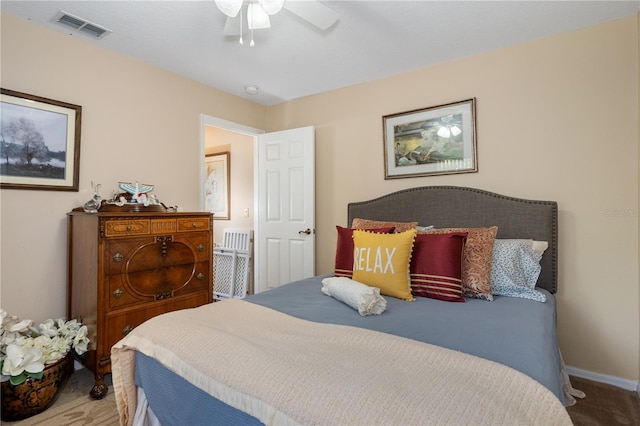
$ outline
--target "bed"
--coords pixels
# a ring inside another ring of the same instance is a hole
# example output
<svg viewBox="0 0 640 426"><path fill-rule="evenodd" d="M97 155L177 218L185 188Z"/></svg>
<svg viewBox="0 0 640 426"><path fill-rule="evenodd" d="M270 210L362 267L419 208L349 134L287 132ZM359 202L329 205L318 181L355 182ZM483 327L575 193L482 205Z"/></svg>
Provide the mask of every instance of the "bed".
<svg viewBox="0 0 640 426"><path fill-rule="evenodd" d="M556 304L558 252L558 214L556 202L520 199L473 188L446 186L425 186L398 191L375 199L348 204L347 223L350 227L356 218L382 222L417 223L421 233L448 234L461 229L494 229L496 241L545 242L532 291L543 300L495 294L491 300L465 296L457 304L445 298L415 297L410 301L384 295L384 312L378 315L360 315L355 308L322 292L323 283L338 273L309 278L239 300L231 299L197 308L161 315L136 328L112 349L113 382L122 425L145 422L167 424L572 424L563 405L564 397L563 367L556 336ZM378 232L352 231L356 251L361 238L391 239L404 234L395 229L381 237L371 235ZM464 233L465 249L469 247L470 232Z"/></svg>

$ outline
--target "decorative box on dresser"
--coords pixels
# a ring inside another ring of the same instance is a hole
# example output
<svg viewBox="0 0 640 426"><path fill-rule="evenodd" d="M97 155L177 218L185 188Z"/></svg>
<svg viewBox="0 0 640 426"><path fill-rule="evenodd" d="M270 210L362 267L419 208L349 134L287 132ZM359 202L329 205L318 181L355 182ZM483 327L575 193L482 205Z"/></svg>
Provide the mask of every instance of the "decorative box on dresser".
<svg viewBox="0 0 640 426"><path fill-rule="evenodd" d="M81 319L89 328L90 349L82 363L94 373L95 383L90 392L91 397L98 399L104 397L108 390L104 382L104 375L111 372L110 355L111 347L138 325L150 318L166 312L199 306L213 301L212 247L213 243L212 213L122 212L102 212L91 214L76 209L68 214L68 317Z"/></svg>

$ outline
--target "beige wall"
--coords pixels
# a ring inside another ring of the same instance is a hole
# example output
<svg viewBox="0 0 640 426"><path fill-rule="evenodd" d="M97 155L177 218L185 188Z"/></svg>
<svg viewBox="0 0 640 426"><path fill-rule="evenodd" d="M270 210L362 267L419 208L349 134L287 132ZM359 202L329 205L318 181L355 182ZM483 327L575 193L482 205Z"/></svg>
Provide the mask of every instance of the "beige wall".
<svg viewBox="0 0 640 426"><path fill-rule="evenodd" d="M1 87L76 104L83 106L80 178L80 192L1 190L1 259L0 306L13 314L36 320L64 316L66 311L66 213L91 198L91 181L102 183L101 196L110 196L119 181L139 181L156 185L155 193L162 202L189 210L200 210L200 113L258 128L266 128L266 108L239 98L93 45L83 40L39 27L2 13L1 20Z"/></svg>
<svg viewBox="0 0 640 426"><path fill-rule="evenodd" d="M83 105L83 121L80 192L1 190L1 306L14 314L35 319L64 315L66 295L66 212L90 198L90 180L103 184L102 195L108 195L119 180L137 180L155 184L160 199L192 211L199 208L199 114L205 114L253 127L274 130L311 125L317 126L317 273L329 272L333 266L336 224L346 225L346 204L406 187L440 184L471 186L520 197L557 200L560 208L560 248L559 335L565 359L571 366L637 381L640 377L640 298L638 282L638 53L638 18L630 18L385 79L301 99L268 109L69 37L2 15L2 87ZM382 115L477 97L479 173L384 181L383 176Z"/></svg>
<svg viewBox="0 0 640 426"><path fill-rule="evenodd" d="M526 44L446 63L398 76L317 95L269 108L268 123L270 131L309 125L316 125L317 187L317 273L332 271L336 237L334 225L346 225L346 206L349 201L364 200L406 187L440 184L470 186L524 198L558 200L560 235L558 314L560 344L567 364L578 368L637 381L639 377L638 196L638 22L636 16ZM381 116L470 98L477 97L478 173L384 181Z"/></svg>

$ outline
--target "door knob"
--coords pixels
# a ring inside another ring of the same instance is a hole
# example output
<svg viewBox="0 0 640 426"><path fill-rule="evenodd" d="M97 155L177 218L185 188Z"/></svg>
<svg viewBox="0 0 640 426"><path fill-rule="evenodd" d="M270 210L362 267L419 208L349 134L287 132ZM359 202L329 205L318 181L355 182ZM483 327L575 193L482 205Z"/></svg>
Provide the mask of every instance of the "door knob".
<svg viewBox="0 0 640 426"><path fill-rule="evenodd" d="M308 227L307 229L303 231L299 231L299 234L303 234L310 235L311 233L311 231Z"/></svg>

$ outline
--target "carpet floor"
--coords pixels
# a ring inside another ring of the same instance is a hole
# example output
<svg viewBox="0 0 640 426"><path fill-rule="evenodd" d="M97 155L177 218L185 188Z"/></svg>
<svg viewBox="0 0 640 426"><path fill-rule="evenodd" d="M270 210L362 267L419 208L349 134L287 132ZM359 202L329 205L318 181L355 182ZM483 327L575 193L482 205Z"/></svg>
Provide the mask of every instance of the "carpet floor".
<svg viewBox="0 0 640 426"><path fill-rule="evenodd" d="M87 395L93 384L93 374L84 368L72 374L60 391L53 405L43 413L19 422L3 422L2 425L13 426L118 426L118 415L111 383L111 375L106 375L105 382L109 387L109 392L103 400L93 400ZM586 393L586 397L580 400L573 406L568 408L568 412L575 426L591 426L640 425L640 397L636 392L626 390L613 386L571 376L573 387Z"/></svg>
<svg viewBox="0 0 640 426"><path fill-rule="evenodd" d="M571 377L572 386L586 393L585 399L577 399L576 405L566 408L575 426L590 426L605 425L609 426L624 425L640 425L640 396L634 391L626 390L610 385L575 377Z"/></svg>
<svg viewBox="0 0 640 426"><path fill-rule="evenodd" d="M18 422L2 422L2 426L115 426L119 426L119 419L113 391L112 390L110 374L105 377L105 382L109 387L109 392L106 397L101 400L92 399L89 394L94 382L93 374L88 369L80 369L73 373L61 387L52 405L42 413Z"/></svg>

